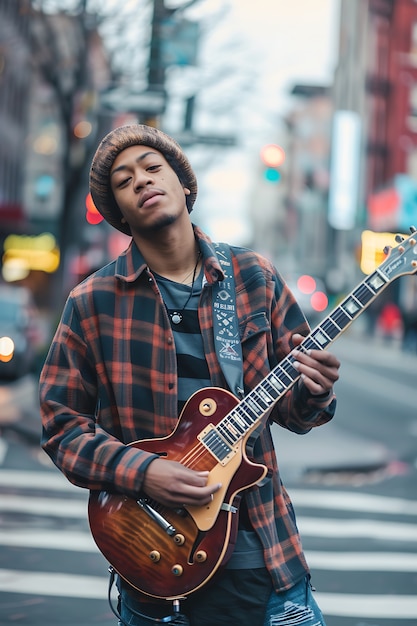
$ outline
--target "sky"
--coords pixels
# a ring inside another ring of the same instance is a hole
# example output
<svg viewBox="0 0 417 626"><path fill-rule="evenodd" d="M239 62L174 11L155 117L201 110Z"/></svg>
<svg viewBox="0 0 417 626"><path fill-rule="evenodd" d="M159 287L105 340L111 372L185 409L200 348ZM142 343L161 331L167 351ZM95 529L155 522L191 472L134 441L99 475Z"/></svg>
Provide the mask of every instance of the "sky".
<svg viewBox="0 0 417 626"><path fill-rule="evenodd" d="M183 127L186 98L194 94L197 98L193 127L194 134L204 136L223 135L236 137L237 148L222 149L218 146L187 146L186 150L198 177L199 193L193 217L214 239L240 244L249 240L251 227L248 217L254 166L259 160L259 150L264 143L280 142L279 135L284 117L291 105L290 90L296 83L331 84L337 58L340 0L224 0L201 0L185 11L185 18L199 22L200 30L197 66L173 67L168 70L166 80L170 96L168 110L163 121L165 131L178 138ZM149 20L141 10L137 10L138 21L125 33L140 39L138 28ZM131 7L150 7L146 0L126 0L122 7L126 11ZM188 0L165 0L165 5L175 7L188 4ZM105 0L107 6L121 7L118 0Z"/></svg>
<svg viewBox="0 0 417 626"><path fill-rule="evenodd" d="M334 68L335 52L338 30L338 22L339 0L293 0L289 2L285 0L233 0L234 9L240 28L262 53L266 64L264 76L266 81L272 81L276 86L285 85L288 80L313 81L328 81Z"/></svg>
<svg viewBox="0 0 417 626"><path fill-rule="evenodd" d="M331 85L337 60L340 0L211 0L207 0L195 8L195 16L209 25L203 33L199 66L188 74L183 84L195 90L198 95L198 114L195 120L195 130L201 134L217 134L236 135L239 139L239 149L192 148L191 155L195 160L200 189L196 214L201 217L201 224L214 239L226 239L233 243L240 244L250 237L250 224L246 218L254 158L263 143L279 142L279 130L283 118L291 105L289 92L294 84L301 83ZM180 119L181 115L173 115L174 119ZM175 131L175 123L168 130ZM203 217L210 214L209 222Z"/></svg>

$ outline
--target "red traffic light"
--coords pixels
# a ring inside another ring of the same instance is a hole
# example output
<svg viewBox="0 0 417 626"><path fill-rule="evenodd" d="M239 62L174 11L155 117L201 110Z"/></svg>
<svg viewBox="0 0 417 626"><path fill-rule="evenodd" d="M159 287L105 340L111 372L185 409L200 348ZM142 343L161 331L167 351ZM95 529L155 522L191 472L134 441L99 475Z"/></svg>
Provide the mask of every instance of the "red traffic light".
<svg viewBox="0 0 417 626"><path fill-rule="evenodd" d="M104 219L96 207L94 203L90 193L88 193L86 197L85 203L86 207L86 219L89 224L95 225L101 223Z"/></svg>
<svg viewBox="0 0 417 626"><path fill-rule="evenodd" d="M284 149L280 146L276 144L265 144L261 149L260 154L262 161L267 167L274 168L278 168L284 163L285 159L285 153Z"/></svg>

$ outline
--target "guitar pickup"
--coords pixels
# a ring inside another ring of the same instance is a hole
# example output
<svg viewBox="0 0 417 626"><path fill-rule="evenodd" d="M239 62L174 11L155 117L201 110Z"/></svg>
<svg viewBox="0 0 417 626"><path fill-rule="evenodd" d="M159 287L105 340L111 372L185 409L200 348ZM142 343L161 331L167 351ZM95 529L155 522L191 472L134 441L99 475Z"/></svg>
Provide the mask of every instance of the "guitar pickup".
<svg viewBox="0 0 417 626"><path fill-rule="evenodd" d="M217 460L222 466L226 465L236 453L236 450L230 446L227 442L219 433L216 429L213 424L209 424L204 430L200 432L197 438L209 451Z"/></svg>

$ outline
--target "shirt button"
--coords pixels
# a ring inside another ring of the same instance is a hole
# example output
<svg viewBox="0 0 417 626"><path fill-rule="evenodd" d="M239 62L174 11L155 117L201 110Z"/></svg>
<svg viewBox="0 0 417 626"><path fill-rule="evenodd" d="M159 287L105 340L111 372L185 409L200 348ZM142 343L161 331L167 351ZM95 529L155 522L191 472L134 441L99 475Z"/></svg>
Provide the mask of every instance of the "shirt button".
<svg viewBox="0 0 417 626"><path fill-rule="evenodd" d="M173 342L173 341L172 337L168 337L167 342L170 346Z"/></svg>
<svg viewBox="0 0 417 626"><path fill-rule="evenodd" d="M170 390L174 388L174 383L170 382L168 385L168 387Z"/></svg>

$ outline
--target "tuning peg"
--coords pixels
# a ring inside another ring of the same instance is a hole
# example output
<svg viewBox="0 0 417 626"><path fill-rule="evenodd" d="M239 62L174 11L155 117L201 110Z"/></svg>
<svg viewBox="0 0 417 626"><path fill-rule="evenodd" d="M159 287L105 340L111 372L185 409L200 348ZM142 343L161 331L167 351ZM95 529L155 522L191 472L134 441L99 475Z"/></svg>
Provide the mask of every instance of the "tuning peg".
<svg viewBox="0 0 417 626"><path fill-rule="evenodd" d="M411 233L415 233L417 232L417 228L414 226L410 226L410 231Z"/></svg>
<svg viewBox="0 0 417 626"><path fill-rule="evenodd" d="M400 243L404 241L404 237L398 234L395 237L395 241L398 243Z"/></svg>

